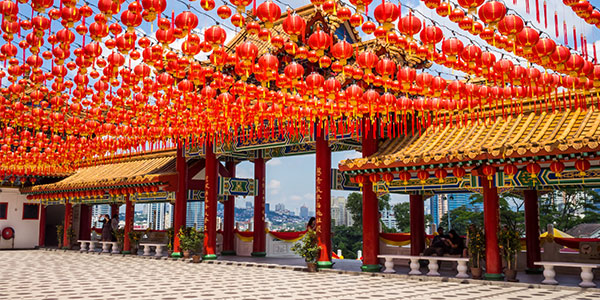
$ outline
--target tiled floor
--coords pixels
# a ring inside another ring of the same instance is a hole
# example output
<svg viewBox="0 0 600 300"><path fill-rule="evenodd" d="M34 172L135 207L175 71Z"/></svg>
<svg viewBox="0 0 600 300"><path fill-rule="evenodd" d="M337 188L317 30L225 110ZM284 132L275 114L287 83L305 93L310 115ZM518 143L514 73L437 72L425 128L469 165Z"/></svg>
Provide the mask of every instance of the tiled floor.
<svg viewBox="0 0 600 300"><path fill-rule="evenodd" d="M540 289L523 286L501 286L472 283L465 284L456 282L422 281L415 279L388 278L380 276L360 276L328 272L308 273L286 269L249 267L221 264L194 264L171 260L160 260L59 251L0 251L0 299L78 299L82 298L101 299L308 299L490 299L600 299L600 293L597 289L585 290L567 288L559 289Z"/></svg>

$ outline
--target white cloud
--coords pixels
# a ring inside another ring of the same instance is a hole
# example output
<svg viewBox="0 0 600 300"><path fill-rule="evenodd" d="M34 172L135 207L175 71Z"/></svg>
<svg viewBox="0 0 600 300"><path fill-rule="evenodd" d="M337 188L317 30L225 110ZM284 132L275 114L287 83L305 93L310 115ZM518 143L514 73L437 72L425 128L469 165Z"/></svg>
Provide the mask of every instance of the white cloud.
<svg viewBox="0 0 600 300"><path fill-rule="evenodd" d="M282 163L282 159L280 158L274 158L270 160L267 163L268 166L280 166Z"/></svg>
<svg viewBox="0 0 600 300"><path fill-rule="evenodd" d="M315 199L315 194L313 193L305 193L303 196L304 199L314 201Z"/></svg>
<svg viewBox="0 0 600 300"><path fill-rule="evenodd" d="M273 179L272 179L268 182L267 187L269 194L274 195L280 194L279 193L281 186L281 182L277 180Z"/></svg>
<svg viewBox="0 0 600 300"><path fill-rule="evenodd" d="M290 195L290 200L295 202L300 201L303 199L301 196L297 195L292 195L291 197Z"/></svg>

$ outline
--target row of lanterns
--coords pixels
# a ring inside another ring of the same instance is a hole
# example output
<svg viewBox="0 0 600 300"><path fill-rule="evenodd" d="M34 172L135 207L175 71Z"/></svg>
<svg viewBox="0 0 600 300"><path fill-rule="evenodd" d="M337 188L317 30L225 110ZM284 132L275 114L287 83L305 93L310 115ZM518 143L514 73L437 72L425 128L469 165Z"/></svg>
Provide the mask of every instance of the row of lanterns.
<svg viewBox="0 0 600 300"><path fill-rule="evenodd" d="M52 193L39 193L29 194L27 197L28 200L57 200L66 199L71 201L75 201L79 200L104 198L107 194L111 197L118 197L124 195L129 195L137 193L140 194L155 194L159 191L159 187L155 185L151 185L149 186L127 187L119 188L103 189L79 191Z"/></svg>

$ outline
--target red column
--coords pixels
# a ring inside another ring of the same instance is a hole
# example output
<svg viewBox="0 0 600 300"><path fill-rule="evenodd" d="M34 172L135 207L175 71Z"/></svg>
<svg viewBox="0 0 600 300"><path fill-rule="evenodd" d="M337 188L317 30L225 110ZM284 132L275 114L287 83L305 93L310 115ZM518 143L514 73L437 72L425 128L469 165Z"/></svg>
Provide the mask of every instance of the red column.
<svg viewBox="0 0 600 300"><path fill-rule="evenodd" d="M524 190L524 197L525 218L526 236L527 260L527 268L525 272L538 274L542 272L542 269L534 265L534 262L541 261L540 244L539 235L540 233L539 226L538 197L537 190Z"/></svg>
<svg viewBox="0 0 600 300"><path fill-rule="evenodd" d="M266 190L265 181L265 161L262 155L262 151L258 149L258 156L254 161L255 175L254 173L255 179L258 184L258 193L254 198L254 218L253 251L250 255L262 257L266 255L265 225L265 188Z"/></svg>
<svg viewBox="0 0 600 300"><path fill-rule="evenodd" d="M70 248L70 243L71 243L69 235L69 229L72 225L72 204L66 200L65 204L64 225L63 230L64 228L63 237L63 248Z"/></svg>
<svg viewBox="0 0 600 300"><path fill-rule="evenodd" d="M490 280L503 280L502 266L502 262L499 250L497 234L499 225L499 202L497 189L494 180L489 180L484 176L481 177L483 190L484 204L484 226L486 241L486 273L483 278Z"/></svg>
<svg viewBox="0 0 600 300"><path fill-rule="evenodd" d="M234 247L234 235L235 213L235 196L228 196L228 198L224 204L224 212L223 245L223 249L221 253L223 255L236 255ZM227 161L226 166L230 177L235 177L236 165L235 161Z"/></svg>
<svg viewBox="0 0 600 300"><path fill-rule="evenodd" d="M373 188L372 183L367 179L362 187L363 203L363 266L361 266L362 271L369 272L377 272L382 268L377 257L379 253L379 217L378 200ZM377 139L372 132L372 125L370 125L369 119L365 119L365 128L369 128L368 132L363 129L362 148L362 156L367 157L375 153L378 147Z"/></svg>
<svg viewBox="0 0 600 300"><path fill-rule="evenodd" d="M187 165L185 157L183 155L183 149L181 145L178 144L176 161L177 179L177 188L175 197L173 230L175 234L174 236L173 251L172 256L177 257L182 257L179 239L177 234L182 226L185 226L186 220L187 198Z"/></svg>
<svg viewBox="0 0 600 300"><path fill-rule="evenodd" d="M40 204L40 209L39 228L39 237L38 246L41 247L45 246L45 236L46 216L46 207L44 204Z"/></svg>
<svg viewBox="0 0 600 300"><path fill-rule="evenodd" d="M119 213L119 209L120 205L118 204L110 204L111 210L111 219L112 217L112 216L117 215L117 217Z"/></svg>
<svg viewBox="0 0 600 300"><path fill-rule="evenodd" d="M129 234L133 229L134 207L129 195L128 193L125 197L126 202L125 203L125 221L124 234L123 253L127 254L131 253L130 245L131 247L131 242L129 238Z"/></svg>
<svg viewBox="0 0 600 300"><path fill-rule="evenodd" d="M213 151L213 146L212 142L207 142L205 152L205 205L204 228L205 232L204 245L204 254L203 259L208 260L217 258L216 253L216 221L217 213L218 171L219 163Z"/></svg>
<svg viewBox="0 0 600 300"><path fill-rule="evenodd" d="M424 211L424 207L423 196L419 194L411 194L409 202L410 208L410 228L411 250L411 255L416 256L421 254L425 247L425 232Z"/></svg>
<svg viewBox="0 0 600 300"><path fill-rule="evenodd" d="M80 218L79 235L79 239L84 240L90 240L91 236L91 206L85 204L81 204L80 211Z"/></svg>
<svg viewBox="0 0 600 300"><path fill-rule="evenodd" d="M316 227L316 231L321 249L320 256L318 260L318 268L332 268L331 255L331 168L331 149L329 148L328 141L325 137L323 132L316 139Z"/></svg>

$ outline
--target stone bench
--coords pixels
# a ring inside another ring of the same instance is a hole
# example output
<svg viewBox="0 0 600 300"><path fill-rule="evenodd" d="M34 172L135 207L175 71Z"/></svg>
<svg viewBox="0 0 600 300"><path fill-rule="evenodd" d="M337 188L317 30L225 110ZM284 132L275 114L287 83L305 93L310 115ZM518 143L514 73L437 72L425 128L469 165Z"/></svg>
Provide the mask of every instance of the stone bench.
<svg viewBox="0 0 600 300"><path fill-rule="evenodd" d="M102 244L102 253L111 253L116 254L120 253L117 242L107 241L99 241L98 243Z"/></svg>
<svg viewBox="0 0 600 300"><path fill-rule="evenodd" d="M393 259L406 259L410 261L410 269L409 275L421 275L419 260L428 260L429 262L428 268L429 272L425 275L432 276L439 276L440 274L438 271L438 261L448 261L457 262L457 270L458 272L456 276L458 278L468 278L469 276L467 273L468 268L467 267L468 258L452 257L424 256L398 255L378 255L378 258L382 258L385 259L385 273L395 273Z"/></svg>
<svg viewBox="0 0 600 300"><path fill-rule="evenodd" d="M596 287L596 284L593 283L594 274L592 273L592 269L600 267L600 264L579 263L573 262L556 262L542 261L533 263L536 265L545 267L543 273L544 279L541 284L557 285L559 283L555 279L556 274L554 270L554 266L566 267L581 268L581 273L580 275L582 280L579 284L579 286L584 287Z"/></svg>
<svg viewBox="0 0 600 300"><path fill-rule="evenodd" d="M144 247L144 251L143 255L146 256L150 256L151 252L151 247L155 247L155 256L157 257L161 257L162 255L163 247L166 247L167 245L168 244L158 243L139 243L141 244L139 245Z"/></svg>

